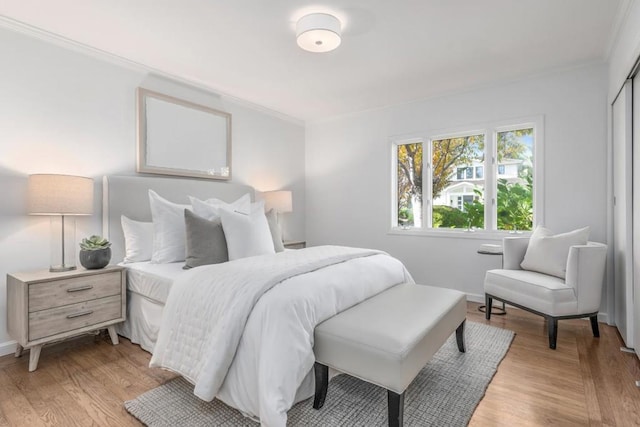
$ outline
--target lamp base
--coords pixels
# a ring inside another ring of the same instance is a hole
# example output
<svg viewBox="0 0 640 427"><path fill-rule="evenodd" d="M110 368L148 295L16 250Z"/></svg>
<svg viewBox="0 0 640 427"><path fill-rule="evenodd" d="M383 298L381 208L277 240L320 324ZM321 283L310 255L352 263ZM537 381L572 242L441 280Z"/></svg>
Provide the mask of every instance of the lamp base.
<svg viewBox="0 0 640 427"><path fill-rule="evenodd" d="M49 272L64 272L76 269L76 258L75 245L76 247L75 233L76 229L75 216L59 215L61 216L51 216L51 220L50 224L51 230L51 258L49 263L50 267Z"/></svg>
<svg viewBox="0 0 640 427"><path fill-rule="evenodd" d="M50 272L64 272L69 271L76 270L76 266L51 266L49 269Z"/></svg>

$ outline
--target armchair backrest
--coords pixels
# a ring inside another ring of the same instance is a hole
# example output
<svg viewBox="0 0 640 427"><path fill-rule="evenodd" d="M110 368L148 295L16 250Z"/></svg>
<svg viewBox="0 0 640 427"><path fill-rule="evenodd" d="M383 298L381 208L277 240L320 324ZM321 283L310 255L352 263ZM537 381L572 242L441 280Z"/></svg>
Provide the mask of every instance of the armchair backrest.
<svg viewBox="0 0 640 427"><path fill-rule="evenodd" d="M521 236L519 237L505 237L503 240L503 269L512 270L521 270L520 264L521 264L526 253L529 241L529 236Z"/></svg>

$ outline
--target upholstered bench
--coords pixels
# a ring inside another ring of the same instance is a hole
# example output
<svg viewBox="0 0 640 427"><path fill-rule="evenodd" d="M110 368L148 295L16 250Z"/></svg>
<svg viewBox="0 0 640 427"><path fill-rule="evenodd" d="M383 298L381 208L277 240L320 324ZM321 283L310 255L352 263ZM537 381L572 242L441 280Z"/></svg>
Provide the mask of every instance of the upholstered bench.
<svg viewBox="0 0 640 427"><path fill-rule="evenodd" d="M464 294L455 290L412 284L401 284L385 291L327 320L316 327L314 344L316 389L313 407L318 410L323 406L327 392L329 367L387 389L389 426L403 426L404 391L425 365L455 330L459 351L464 352L464 324L466 316L466 298Z"/></svg>

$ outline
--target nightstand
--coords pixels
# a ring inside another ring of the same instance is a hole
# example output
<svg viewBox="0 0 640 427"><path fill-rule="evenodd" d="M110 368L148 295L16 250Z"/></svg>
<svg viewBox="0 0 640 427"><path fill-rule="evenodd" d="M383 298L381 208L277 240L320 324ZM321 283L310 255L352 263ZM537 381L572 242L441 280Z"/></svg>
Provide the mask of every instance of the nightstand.
<svg viewBox="0 0 640 427"><path fill-rule="evenodd" d="M116 266L112 266L97 270L86 270L82 269L59 273L52 273L47 270L7 274L7 326L10 336L18 342L16 357L20 356L23 349L30 349L29 372L34 371L37 367L42 346L48 343L106 328L114 345L119 344L114 325L125 320L126 310L125 268Z"/></svg>
<svg viewBox="0 0 640 427"><path fill-rule="evenodd" d="M283 246L287 249L302 249L306 247L306 241L285 241Z"/></svg>

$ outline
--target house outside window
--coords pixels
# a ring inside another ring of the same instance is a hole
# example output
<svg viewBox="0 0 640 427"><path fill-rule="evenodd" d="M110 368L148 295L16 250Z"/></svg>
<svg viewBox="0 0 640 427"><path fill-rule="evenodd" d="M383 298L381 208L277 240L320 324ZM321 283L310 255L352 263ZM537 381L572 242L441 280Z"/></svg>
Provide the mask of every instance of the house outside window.
<svg viewBox="0 0 640 427"><path fill-rule="evenodd" d="M532 230L537 208L541 207L542 196L540 192L542 178L535 170L541 170L540 162L535 160L535 154L541 151L542 141L536 139L536 135L541 135L542 121L538 120L516 124L489 126L484 130L422 138L408 142L394 142L397 173L393 227L426 230L478 230L515 232Z"/></svg>

